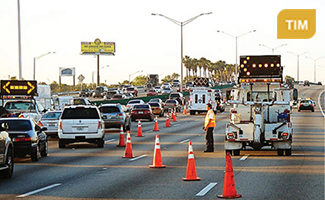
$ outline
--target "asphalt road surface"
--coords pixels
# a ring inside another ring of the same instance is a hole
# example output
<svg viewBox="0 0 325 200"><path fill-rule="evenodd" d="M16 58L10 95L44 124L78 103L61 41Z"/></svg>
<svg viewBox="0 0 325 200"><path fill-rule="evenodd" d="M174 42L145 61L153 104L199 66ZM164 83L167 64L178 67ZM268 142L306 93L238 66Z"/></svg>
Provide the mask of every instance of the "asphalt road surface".
<svg viewBox="0 0 325 200"><path fill-rule="evenodd" d="M131 132L132 144L134 159L122 158L125 153L125 147L116 147L119 140L119 129L110 129L105 132L105 148L98 148L94 145L83 143L72 144L63 149L59 149L57 139L50 139L49 144L49 157L41 158L39 162L32 162L27 158L15 158L16 163L13 177L9 179L0 179L0 199L79 199L217 199L217 195L222 194L224 182L225 160L225 153L223 145L225 126L229 119L229 107L226 112L217 114L217 126L214 131L215 147L215 153L203 153L205 145L204 133L202 129L204 114L194 116L178 114L177 122L171 122L171 127L165 127L165 118L158 119L160 131L153 131L154 122L142 122L143 137L134 137L137 133L137 122L132 123ZM315 112L294 110L292 117L294 131L292 156L278 156L276 151L268 149L257 151L248 150L242 151L240 156L232 156L232 161L237 192L242 195L242 199L285 199L324 199L324 119L317 105ZM186 173L188 150L188 141L192 141L193 145L197 175L201 177L201 181L186 182L182 180ZM149 168L153 161L155 138L159 134L162 160L166 168ZM317 101L318 96L325 86L314 86L306 87L298 86L300 97L310 97Z"/></svg>

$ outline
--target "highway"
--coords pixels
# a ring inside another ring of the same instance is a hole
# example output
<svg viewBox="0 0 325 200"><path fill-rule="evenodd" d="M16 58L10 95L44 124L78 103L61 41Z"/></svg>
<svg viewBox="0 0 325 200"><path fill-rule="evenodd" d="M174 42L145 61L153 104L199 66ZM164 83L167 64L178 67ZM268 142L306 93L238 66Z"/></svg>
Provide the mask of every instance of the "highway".
<svg viewBox="0 0 325 200"><path fill-rule="evenodd" d="M57 139L53 138L49 140L49 156L41 159L37 162L32 162L27 158L15 158L14 176L10 179L0 179L0 199L125 199L217 199L217 195L222 194L224 182L225 160L225 153L223 145L225 125L229 120L229 106L225 112L216 114L217 125L214 131L215 153L204 153L205 144L204 133L202 129L204 114L194 116L178 114L176 122L171 122L171 127L165 127L165 118L159 118L159 131L153 131L154 122L142 122L143 137L134 137L137 133L137 123L133 121L131 129L131 138L134 158L123 158L125 151L125 147L116 147L119 140L119 129L106 130L104 148L98 148L94 145L80 143L72 144L63 149L59 149ZM310 97L318 103L314 112L293 110L292 118L294 130L292 156L278 156L276 151L268 149L257 151L248 150L242 151L240 156L232 156L232 161L234 172L237 193L242 195L242 199L324 199L324 134L325 124L318 102L318 98L324 87L316 85L308 87L298 86L299 97ZM202 179L199 181L182 181L186 174L188 151L188 142L192 140L197 174ZM153 161L155 135L159 135L161 149L162 161L166 168L149 168Z"/></svg>

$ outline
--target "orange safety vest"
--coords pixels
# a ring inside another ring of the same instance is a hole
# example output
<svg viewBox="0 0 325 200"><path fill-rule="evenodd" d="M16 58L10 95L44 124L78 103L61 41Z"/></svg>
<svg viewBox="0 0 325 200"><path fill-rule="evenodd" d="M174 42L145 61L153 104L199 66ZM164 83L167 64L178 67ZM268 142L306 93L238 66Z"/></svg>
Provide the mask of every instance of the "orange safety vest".
<svg viewBox="0 0 325 200"><path fill-rule="evenodd" d="M210 127L215 127L216 125L215 119L215 115L213 111L213 110L210 109L207 113L205 119L205 127L209 128ZM213 120L212 118L210 124L209 122L209 116L212 111L213 116Z"/></svg>

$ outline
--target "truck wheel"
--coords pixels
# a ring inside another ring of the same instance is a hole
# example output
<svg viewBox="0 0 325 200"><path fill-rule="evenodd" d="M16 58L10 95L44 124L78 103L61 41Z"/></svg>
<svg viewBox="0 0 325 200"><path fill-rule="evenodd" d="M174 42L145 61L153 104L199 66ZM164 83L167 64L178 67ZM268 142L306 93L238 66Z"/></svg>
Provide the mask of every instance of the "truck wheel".
<svg viewBox="0 0 325 200"><path fill-rule="evenodd" d="M286 156L291 156L292 152L292 150L290 149L285 149L285 152Z"/></svg>
<svg viewBox="0 0 325 200"><path fill-rule="evenodd" d="M234 157L235 156L239 156L240 154L240 150L233 150Z"/></svg>
<svg viewBox="0 0 325 200"><path fill-rule="evenodd" d="M34 163L35 162L39 160L39 152L40 154L39 150L39 146L37 145L36 149L31 155L31 159Z"/></svg>
<svg viewBox="0 0 325 200"><path fill-rule="evenodd" d="M44 144L44 149L40 152L42 157L46 157L48 154L48 144L46 140Z"/></svg>
<svg viewBox="0 0 325 200"><path fill-rule="evenodd" d="M61 139L59 139L59 148L65 148L66 143Z"/></svg>
<svg viewBox="0 0 325 200"><path fill-rule="evenodd" d="M277 149L277 152L278 156L283 156L284 152L284 150L282 149Z"/></svg>
<svg viewBox="0 0 325 200"><path fill-rule="evenodd" d="M225 150L226 156L228 152L231 156L232 154L232 150L226 150L226 152Z"/></svg>
<svg viewBox="0 0 325 200"><path fill-rule="evenodd" d="M8 153L6 159L6 163L5 163L8 168L6 169L2 172L1 172L3 176L3 178L8 179L12 177L13 173L14 166L14 162L13 158L14 158L12 149L11 146L8 150Z"/></svg>
<svg viewBox="0 0 325 200"><path fill-rule="evenodd" d="M102 138L98 140L97 143L98 148L103 148L104 146L104 142L103 138Z"/></svg>

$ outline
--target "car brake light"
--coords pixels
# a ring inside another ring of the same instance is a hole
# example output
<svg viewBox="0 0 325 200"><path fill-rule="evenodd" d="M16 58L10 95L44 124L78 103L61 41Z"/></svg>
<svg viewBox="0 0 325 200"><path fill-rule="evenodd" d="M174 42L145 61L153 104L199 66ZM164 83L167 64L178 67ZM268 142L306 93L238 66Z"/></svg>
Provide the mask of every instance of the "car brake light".
<svg viewBox="0 0 325 200"><path fill-rule="evenodd" d="M289 134L285 132L283 132L282 135L282 139L287 139Z"/></svg>
<svg viewBox="0 0 325 200"><path fill-rule="evenodd" d="M61 130L62 130L62 121L59 121L59 124L58 129Z"/></svg>
<svg viewBox="0 0 325 200"><path fill-rule="evenodd" d="M44 126L41 121L38 121L38 126L41 126L39 127Z"/></svg>
<svg viewBox="0 0 325 200"><path fill-rule="evenodd" d="M18 138L14 138L13 141L16 142L20 142L31 141L32 140L31 137L16 137Z"/></svg>
<svg viewBox="0 0 325 200"><path fill-rule="evenodd" d="M119 114L115 115L117 116L123 116L123 114L121 113Z"/></svg>
<svg viewBox="0 0 325 200"><path fill-rule="evenodd" d="M237 110L231 110L231 113L237 113Z"/></svg>
<svg viewBox="0 0 325 200"><path fill-rule="evenodd" d="M98 129L102 129L102 122L100 121L98 121Z"/></svg>

